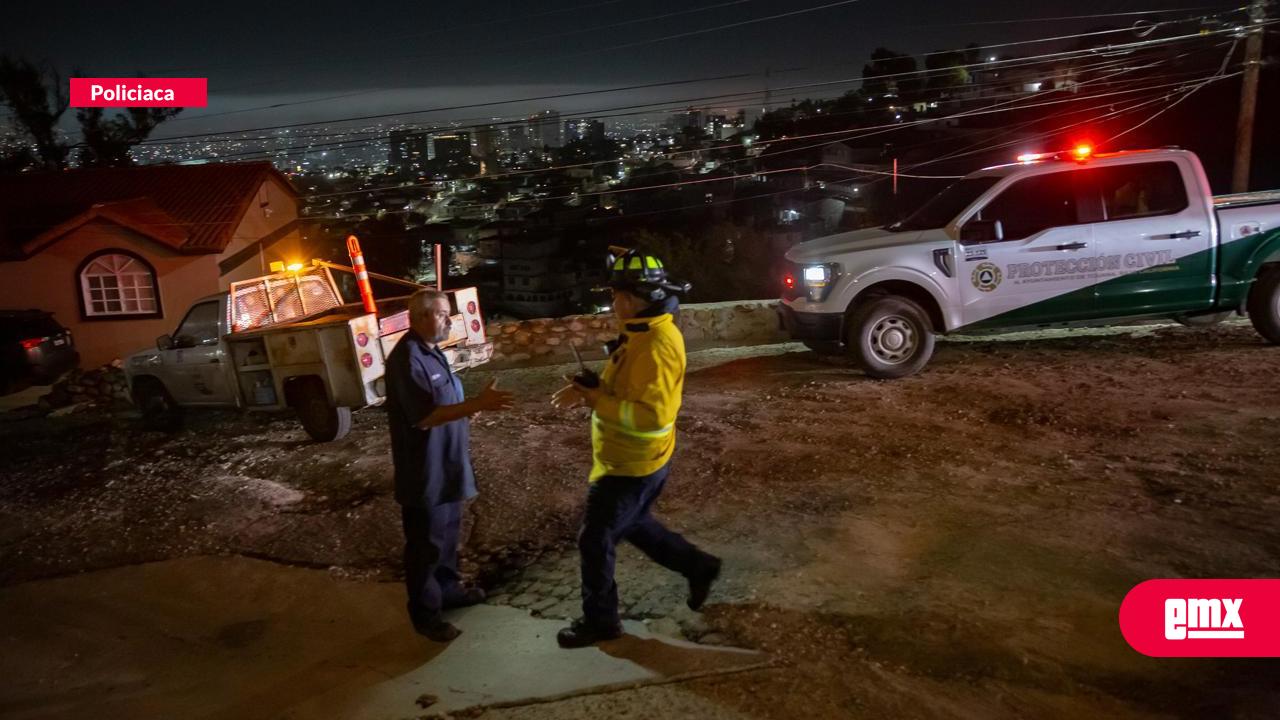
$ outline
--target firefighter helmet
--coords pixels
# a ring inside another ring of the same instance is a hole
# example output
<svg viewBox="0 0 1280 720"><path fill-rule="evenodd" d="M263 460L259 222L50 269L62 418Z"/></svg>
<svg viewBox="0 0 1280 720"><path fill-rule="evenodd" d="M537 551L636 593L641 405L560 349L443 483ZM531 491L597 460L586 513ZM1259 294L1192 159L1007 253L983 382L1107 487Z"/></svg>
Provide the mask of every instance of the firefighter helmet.
<svg viewBox="0 0 1280 720"><path fill-rule="evenodd" d="M669 279L660 259L653 255L634 249L611 248L608 287L624 290L652 302L663 300L671 293L681 294L686 293L691 289L690 283L678 283Z"/></svg>

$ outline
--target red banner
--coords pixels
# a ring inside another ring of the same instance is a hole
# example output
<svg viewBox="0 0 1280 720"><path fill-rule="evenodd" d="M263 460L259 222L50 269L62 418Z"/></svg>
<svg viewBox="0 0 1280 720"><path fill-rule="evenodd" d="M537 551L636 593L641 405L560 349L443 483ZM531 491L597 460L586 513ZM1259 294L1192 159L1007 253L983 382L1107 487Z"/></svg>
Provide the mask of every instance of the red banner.
<svg viewBox="0 0 1280 720"><path fill-rule="evenodd" d="M207 107L207 78L70 78L70 106L77 107L123 108L128 107Z"/></svg>
<svg viewBox="0 0 1280 720"><path fill-rule="evenodd" d="M1280 579L1158 579L1144 582L1136 586L1127 594L1120 608L1119 621L1123 637L1137 652L1154 657L1280 657Z"/></svg>

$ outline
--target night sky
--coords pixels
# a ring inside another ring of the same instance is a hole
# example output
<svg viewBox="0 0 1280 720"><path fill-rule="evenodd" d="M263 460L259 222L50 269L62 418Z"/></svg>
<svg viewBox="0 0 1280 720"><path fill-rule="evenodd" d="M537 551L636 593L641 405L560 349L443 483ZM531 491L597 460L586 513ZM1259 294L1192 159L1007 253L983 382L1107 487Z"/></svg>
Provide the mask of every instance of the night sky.
<svg viewBox="0 0 1280 720"><path fill-rule="evenodd" d="M1163 9L1180 18L1193 8L1228 9L1240 3L1195 0L1050 0L1034 3L1009 0L969 3L941 0L860 0L838 4L839 0L701 0L697 3L657 0L436 3L358 2L258 2L183 3L161 2L21 2L8 4L0 28L0 45L7 53L56 66L66 78L77 67L85 76L208 76L210 107L188 110L156 136L319 120L740 73L748 78L417 115L405 120L431 122L526 114L544 106L570 112L762 89L769 69L771 87L856 77L876 46L912 53L1040 38L1128 25L1142 17L1031 21L1036 18ZM992 52L1025 55L1064 49L1065 42L1003 48ZM817 91L779 91L774 102L841 92L852 85ZM811 12L731 27L724 26L824 6ZM308 101L274 109L245 109ZM1120 42L1136 38L1126 33L1113 36Z"/></svg>

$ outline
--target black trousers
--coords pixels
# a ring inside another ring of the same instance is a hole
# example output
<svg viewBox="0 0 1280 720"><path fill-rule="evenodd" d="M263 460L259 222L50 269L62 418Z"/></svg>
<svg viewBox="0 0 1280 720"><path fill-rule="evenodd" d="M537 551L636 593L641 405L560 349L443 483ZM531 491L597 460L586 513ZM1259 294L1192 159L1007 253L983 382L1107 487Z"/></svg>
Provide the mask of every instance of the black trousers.
<svg viewBox="0 0 1280 720"><path fill-rule="evenodd" d="M588 622L606 625L619 623L617 586L614 580L616 545L621 539L630 542L659 564L686 577L697 577L707 572L714 558L665 527L651 516L651 508L661 492L669 473L669 465L650 475L641 477L605 476L592 483L588 493L586 512L578 540L581 562L583 616Z"/></svg>
<svg viewBox="0 0 1280 720"><path fill-rule="evenodd" d="M425 508L402 506L402 519L405 538L404 562L409 614L415 624L430 624L439 621L443 607L457 599L462 590L458 568L459 530L464 503L456 502Z"/></svg>

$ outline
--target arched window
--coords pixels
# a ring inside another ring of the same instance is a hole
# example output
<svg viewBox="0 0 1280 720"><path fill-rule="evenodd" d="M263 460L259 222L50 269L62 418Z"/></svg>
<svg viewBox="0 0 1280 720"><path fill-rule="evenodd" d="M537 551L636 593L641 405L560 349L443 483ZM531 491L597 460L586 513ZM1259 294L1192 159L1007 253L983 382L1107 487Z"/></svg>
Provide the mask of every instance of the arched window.
<svg viewBox="0 0 1280 720"><path fill-rule="evenodd" d="M78 283L80 290L82 307L85 317L153 317L161 315L155 271L152 266L140 257L122 250L109 250L91 256L83 262L78 272Z"/></svg>

